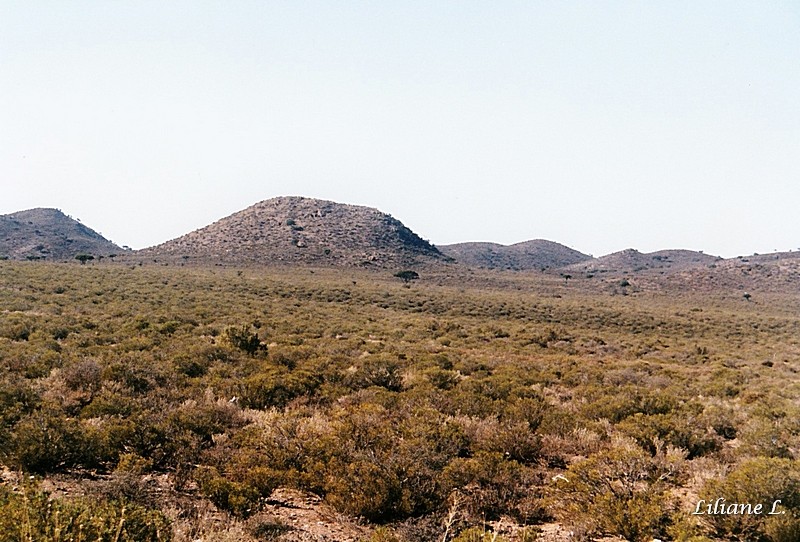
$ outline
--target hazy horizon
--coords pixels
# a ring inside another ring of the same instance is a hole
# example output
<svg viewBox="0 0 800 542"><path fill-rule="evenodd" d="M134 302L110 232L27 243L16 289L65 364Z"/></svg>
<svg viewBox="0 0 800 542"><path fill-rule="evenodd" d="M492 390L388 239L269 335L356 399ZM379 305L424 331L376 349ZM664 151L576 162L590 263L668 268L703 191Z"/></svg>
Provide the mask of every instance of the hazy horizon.
<svg viewBox="0 0 800 542"><path fill-rule="evenodd" d="M452 243L437 243L425 236L423 232L413 231L419 236L434 245L439 247L467 243L481 243L498 244L504 246L509 246L526 242L540 240L555 242L596 258L631 249L638 250L643 253L648 253L669 250L696 250L683 247L662 247L651 250L641 250L637 247L626 247L607 253L593 253L580 247L568 245L555 239L531 238L508 243L503 243L491 240L470 240L456 241ZM56 207L36 207L28 209L22 209L6 214L13 214L19 211L34 210L38 208L54 209L103 235L101 230L95 225L85 223L81 218L70 214L67 210ZM121 247L133 250L137 250L153 247L176 238L169 238L152 245L133 247L123 242L106 238ZM725 256L706 251L702 249L697 249L698 252L713 256L721 256L725 258L732 258L764 254L768 254L769 252L762 253L754 252ZM229 216L231 214L218 218L193 230L201 229ZM285 194L277 197L301 197L315 199L322 199L308 196ZM334 201L334 203L349 205L355 205L348 202ZM402 218L387 213L402 222ZM794 252L792 248L779 252ZM190 233L189 230L176 237ZM245 209L249 206L238 210L232 214ZM777 248L770 252L778 252ZM368 205L364 207L372 207Z"/></svg>
<svg viewBox="0 0 800 542"><path fill-rule="evenodd" d="M3 181L0 215L35 207L58 207L118 244L141 249L183 235L253 204L280 195L298 195L379 208L436 245L482 240L508 245L540 237L598 256L622 250L691 249L725 257L793 250L800 246L795 217L800 194L800 63L800 7L792 2L652 3L411 2L371 5L353 2L118 2L80 1L65 3L33 2L0 2L0 175Z"/></svg>

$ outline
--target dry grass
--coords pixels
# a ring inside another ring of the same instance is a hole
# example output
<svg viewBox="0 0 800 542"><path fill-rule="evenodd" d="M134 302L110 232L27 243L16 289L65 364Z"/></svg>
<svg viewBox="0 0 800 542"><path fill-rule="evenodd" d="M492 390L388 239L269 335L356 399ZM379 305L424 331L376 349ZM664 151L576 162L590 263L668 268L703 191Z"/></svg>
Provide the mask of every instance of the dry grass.
<svg viewBox="0 0 800 542"><path fill-rule="evenodd" d="M450 539L501 520L516 524L501 535L516 541L526 523L536 527L559 517L564 527L589 537L616 533L643 540L657 536L688 540L693 536L736 537L735 526L685 516L697 500L740 468L762 460L749 471L764 477L778 459L794 466L800 449L796 374L800 341L797 296L777 282L743 300L738 290L719 288L694 292L669 279L648 287L655 275L643 275L635 289L609 277L565 279L547 274L429 271L408 287L387 272L133 265L107 262L97 265L0 262L0 458L7 467L51 479L57 475L75 480L77 490L51 498L69 504L80 494L96 500L98 513L115 519L124 505L170 519L173 540L314 539L344 528L354 540L384 524L374 539ZM277 523L288 508L269 501L276 488L290 488L321 501L308 508L329 518L330 532L314 534L302 521L283 531ZM635 504L645 518L635 524L591 522L563 512L577 506L591 514ZM794 526L769 520L747 527L767 541L794 531ZM589 489L594 483L630 486L630 495L614 493L599 500ZM618 473L625 461L637 464L643 476L633 483ZM685 457L666 477L663 465L665 450ZM586 483L558 491L558 480L579 474ZM233 329L249 343L267 348L241 348L225 334ZM463 500L457 520L446 522L454 494ZM3 505L19 510L16 491ZM768 479L757 490L774 491Z"/></svg>

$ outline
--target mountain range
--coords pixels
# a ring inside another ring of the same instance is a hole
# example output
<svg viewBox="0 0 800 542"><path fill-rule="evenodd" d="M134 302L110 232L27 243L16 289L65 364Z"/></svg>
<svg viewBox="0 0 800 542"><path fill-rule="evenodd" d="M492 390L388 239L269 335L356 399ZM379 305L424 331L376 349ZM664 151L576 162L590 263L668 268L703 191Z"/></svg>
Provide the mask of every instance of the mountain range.
<svg viewBox="0 0 800 542"><path fill-rule="evenodd" d="M372 208L304 197L277 197L260 202L204 227L159 245L136 251L124 250L95 231L56 209L33 209L0 216L0 259L23 259L69 260L80 254L98 256L121 255L128 259L143 261L244 265L298 265L394 269L434 265L457 265L475 268L523 271L559 270L563 275L621 274L645 272L660 274L714 268L738 270L742 265L753 265L743 258L727 260L691 250L664 250L646 254L632 248L597 258L552 241L537 239L509 245L485 242L472 242L435 246L412 231L396 218ZM783 253L753 258L769 266L775 260L795 260L796 253Z"/></svg>

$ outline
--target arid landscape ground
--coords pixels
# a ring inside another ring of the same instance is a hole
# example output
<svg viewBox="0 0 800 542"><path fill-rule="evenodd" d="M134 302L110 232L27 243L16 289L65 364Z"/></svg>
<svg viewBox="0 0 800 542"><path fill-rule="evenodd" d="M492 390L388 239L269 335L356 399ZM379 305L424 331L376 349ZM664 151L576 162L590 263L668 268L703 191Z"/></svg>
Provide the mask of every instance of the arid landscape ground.
<svg viewBox="0 0 800 542"><path fill-rule="evenodd" d="M0 539L12 541L351 541L355 542L631 540L790 542L800 540L800 411L797 374L800 361L800 260L794 252L723 259L688 251L624 252L596 259L546 241L509 249L494 245L434 247L387 215L363 208L302 199L270 200L174 241L143 251L81 252L94 258L27 258L14 232L37 224L2 222L6 260L0 262ZM761 513L718 513L727 504L763 506ZM413 269L420 278L401 280L396 273ZM42 241L33 253L56 250Z"/></svg>

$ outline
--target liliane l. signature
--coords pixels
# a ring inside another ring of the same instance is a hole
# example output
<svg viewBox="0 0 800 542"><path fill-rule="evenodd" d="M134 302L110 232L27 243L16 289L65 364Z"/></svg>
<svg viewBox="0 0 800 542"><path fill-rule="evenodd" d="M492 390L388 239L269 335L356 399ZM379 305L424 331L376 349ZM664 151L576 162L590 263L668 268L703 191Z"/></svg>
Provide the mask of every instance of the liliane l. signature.
<svg viewBox="0 0 800 542"><path fill-rule="evenodd" d="M765 505L761 503L727 503L724 498L718 498L713 501L699 500L693 513L695 515L780 515L785 513L785 510L778 510L781 500L779 499L772 502L769 512L765 512Z"/></svg>

